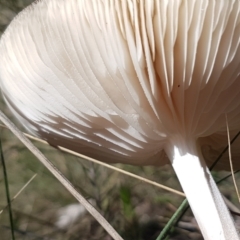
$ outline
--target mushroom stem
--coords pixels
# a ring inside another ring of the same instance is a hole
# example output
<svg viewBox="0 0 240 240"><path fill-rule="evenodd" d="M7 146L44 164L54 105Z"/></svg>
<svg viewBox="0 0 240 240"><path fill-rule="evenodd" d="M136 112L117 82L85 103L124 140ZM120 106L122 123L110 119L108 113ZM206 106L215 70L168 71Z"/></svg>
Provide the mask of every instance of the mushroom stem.
<svg viewBox="0 0 240 240"><path fill-rule="evenodd" d="M234 240L240 239L232 218L227 208L207 166L200 153L193 141L175 140L168 145L166 150L169 157L171 159L172 165L177 175L183 189L186 195L194 215L203 235L204 239L215 240L225 240L229 239Z"/></svg>

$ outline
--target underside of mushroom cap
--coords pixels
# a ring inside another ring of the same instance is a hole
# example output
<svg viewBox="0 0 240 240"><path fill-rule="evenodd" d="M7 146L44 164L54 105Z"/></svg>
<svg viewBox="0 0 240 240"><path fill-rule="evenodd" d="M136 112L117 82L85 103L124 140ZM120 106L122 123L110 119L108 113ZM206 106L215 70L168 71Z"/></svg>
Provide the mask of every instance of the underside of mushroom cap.
<svg viewBox="0 0 240 240"><path fill-rule="evenodd" d="M32 5L15 18L3 36L0 43L0 83L5 100L27 129L33 133L48 140L54 145L61 145L97 158L104 161L138 164L164 164L167 158L163 151L167 142L176 135L180 135L185 139L202 139L198 142L205 146L203 155L211 162L206 145L218 151L223 146L214 145L213 139L217 139L220 133L227 143L225 114L227 114L231 133L237 131L240 125L240 49L239 44L240 26L240 1L189 0L149 1L67 0L41 0Z"/></svg>

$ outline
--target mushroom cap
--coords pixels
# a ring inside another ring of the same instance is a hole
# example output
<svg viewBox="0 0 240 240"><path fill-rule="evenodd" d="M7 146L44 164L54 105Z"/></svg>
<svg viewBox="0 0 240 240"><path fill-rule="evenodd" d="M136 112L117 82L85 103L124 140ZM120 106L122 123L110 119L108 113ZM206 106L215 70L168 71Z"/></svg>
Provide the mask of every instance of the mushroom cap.
<svg viewBox="0 0 240 240"><path fill-rule="evenodd" d="M6 30L0 42L0 84L4 98L10 108L24 126L32 133L47 140L53 145L60 145L106 162L120 162L139 165L164 164L168 161L164 150L167 142L177 134L188 141L197 141L207 162L211 163L213 156L227 144L226 125L226 114L231 134L236 132L240 125L240 13L240 2L236 0L225 1L203 0L134 1L118 0L42 0L33 4L18 15ZM221 168L228 168L228 158L220 164ZM233 156L240 156L240 152L236 149ZM235 161L234 166L240 167L240 161Z"/></svg>

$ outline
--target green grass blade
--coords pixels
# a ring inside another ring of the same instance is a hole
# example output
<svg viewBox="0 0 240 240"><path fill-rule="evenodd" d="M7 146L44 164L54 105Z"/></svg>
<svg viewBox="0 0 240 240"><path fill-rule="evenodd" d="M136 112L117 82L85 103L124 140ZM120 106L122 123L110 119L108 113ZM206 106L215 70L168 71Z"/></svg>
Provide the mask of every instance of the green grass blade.
<svg viewBox="0 0 240 240"><path fill-rule="evenodd" d="M11 200L10 196L8 180L7 174L6 163L5 165L4 155L2 150L2 146L1 137L0 140L0 149L1 159L3 170L4 180L6 193L8 208L10 222L11 230L12 240L15 240L14 229L14 224L12 211L11 204Z"/></svg>
<svg viewBox="0 0 240 240"><path fill-rule="evenodd" d="M160 234L157 238L156 240L163 240L167 239L168 236L174 226L176 225L183 215L187 210L189 206L187 199L185 199L181 204L179 207L168 222L165 226L163 230L162 230Z"/></svg>

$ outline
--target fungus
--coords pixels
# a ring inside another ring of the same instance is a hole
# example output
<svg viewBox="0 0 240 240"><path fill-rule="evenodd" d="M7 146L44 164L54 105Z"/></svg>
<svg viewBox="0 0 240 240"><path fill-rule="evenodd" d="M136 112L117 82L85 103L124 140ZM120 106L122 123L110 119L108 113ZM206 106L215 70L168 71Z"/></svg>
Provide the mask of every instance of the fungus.
<svg viewBox="0 0 240 240"><path fill-rule="evenodd" d="M234 223L223 201L220 193L207 167L206 161L211 163L213 154L227 142L225 117L227 113L230 132L235 133L240 127L240 43L240 2L236 0L164 0L148 0L144 1L130 0L40 0L26 9L15 18L2 37L0 44L0 85L5 100L14 114L30 132L49 141L52 145L60 145L106 162L119 162L138 165L162 165L169 159L177 175L205 239L239 239ZM226 164L222 162L220 167L225 168Z"/></svg>

